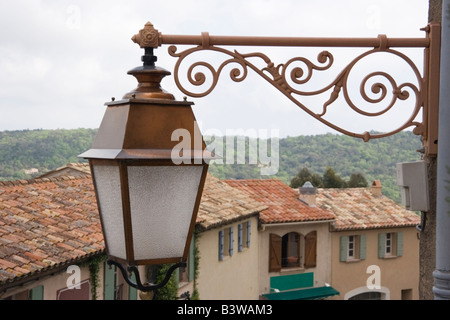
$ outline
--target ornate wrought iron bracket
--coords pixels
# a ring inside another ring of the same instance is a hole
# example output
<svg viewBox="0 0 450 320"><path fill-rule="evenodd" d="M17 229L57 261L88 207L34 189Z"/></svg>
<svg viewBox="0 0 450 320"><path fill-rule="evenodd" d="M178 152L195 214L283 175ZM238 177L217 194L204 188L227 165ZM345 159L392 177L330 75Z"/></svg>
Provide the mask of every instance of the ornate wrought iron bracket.
<svg viewBox="0 0 450 320"><path fill-rule="evenodd" d="M143 284L140 279L139 269L135 266L128 266L127 269L120 263L113 260L108 260L107 262L109 266L113 265L117 267L121 272L124 278L128 285L139 290L143 292L147 292L156 290L161 288L165 286L168 282L173 273L177 268L181 268L186 267L186 263L182 262L172 265L168 270L164 279L160 283L156 284ZM134 274L135 281L133 281L131 275Z"/></svg>
<svg viewBox="0 0 450 320"><path fill-rule="evenodd" d="M200 36L178 35L163 35L155 29L151 23L147 23L145 27L131 39L143 48L156 48L164 44L172 45L167 49L170 55L178 59L174 69L174 76L176 84L183 93L192 97L205 97L213 91L225 66L237 64L230 72L230 78L237 83L247 78L249 68L267 81L300 108L326 125L341 133L367 141L392 135L412 126L414 134L421 135L425 154L429 156L436 156L437 151L440 41L440 24L431 24L423 29L426 33L425 38L391 38L381 35L376 38L310 38L276 37L211 36L205 32ZM318 54L316 63L304 57L295 57L284 63L276 65L268 56L262 53L243 54L237 51L223 48L223 46L317 47L342 48L369 48L369 50L357 56L348 64L326 85L318 90L306 91L298 87L307 83L315 73L329 70L334 63L334 55L328 51L323 51ZM410 110L405 116L403 124L386 133L354 132L341 127L324 118L332 105L341 95L352 110L361 115L368 117L376 117L384 115L396 106L399 101L410 101ZM414 83L410 82L398 83L391 74L384 71L371 72L361 81L360 92L362 100L373 105L388 101L387 106L377 111L364 111L349 95L349 76L356 63L380 51L400 58L412 71ZM203 70L209 70L211 81L202 92L191 92L180 82L180 66L186 58L200 51L211 51L223 54L226 58L217 68L205 61L193 62L187 70L187 82L198 89L206 84L207 77ZM299 100L303 97L319 95L330 91L329 98L323 105L321 112L315 112ZM392 48L424 48L424 64L422 72L407 55ZM380 77L386 81L372 84L371 91L375 98L369 96L366 87L369 80ZM175 45L191 45L196 46L179 52ZM249 59L261 61L264 66L260 68ZM422 122L415 120L422 110ZM201 66L203 71L194 72Z"/></svg>

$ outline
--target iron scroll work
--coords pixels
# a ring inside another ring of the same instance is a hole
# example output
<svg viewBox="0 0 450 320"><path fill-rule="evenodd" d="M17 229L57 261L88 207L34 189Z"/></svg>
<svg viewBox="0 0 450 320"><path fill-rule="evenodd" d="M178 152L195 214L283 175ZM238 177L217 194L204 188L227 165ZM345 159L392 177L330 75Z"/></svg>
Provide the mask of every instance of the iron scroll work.
<svg viewBox="0 0 450 320"><path fill-rule="evenodd" d="M170 56L177 58L174 70L174 79L177 86L185 95L196 98L205 97L214 90L225 67L236 63L238 67L232 68L229 75L233 81L240 82L247 78L249 68L267 81L300 108L319 121L343 134L368 141L372 139L387 137L412 126L414 134L421 135L425 153L430 156L437 155L437 131L440 34L440 24L431 24L423 29L426 33L425 38L387 38L384 34L374 38L307 38L210 36L207 32L200 36L176 35L163 35L156 30L150 22L145 27L131 39L143 48L156 48L164 44L170 45L168 49ZM295 87L307 83L315 73L329 70L334 65L334 55L328 51L320 51L315 62L304 57L295 57L282 64L277 65L266 55L262 53L243 54L235 50L228 50L223 46L321 47L356 47L369 49L350 61L333 80L318 90L305 91ZM411 101L412 106L410 113L406 115L404 123L391 131L382 133L370 133L366 131L362 133L353 132L340 127L324 118L330 107L341 95L352 110L361 115L368 117L379 117L395 107L398 101ZM415 77L414 82L397 83L393 76L383 71L371 72L362 79L360 87L361 98L369 104L377 104L390 98L383 109L372 112L359 108L349 94L348 76L358 62L369 56L381 52L398 57L408 65ZM187 71L186 77L191 86L198 88L208 86L200 92L190 92L180 81L180 67L187 57L201 51L213 51L224 55L227 58L216 67L205 61L198 61L191 64ZM329 98L323 105L320 112L313 111L301 102L298 97L313 96L325 93L330 90ZM424 48L424 65L422 73L412 60L402 52L393 49L394 47L409 48ZM377 94L374 99L366 91L366 83L376 77L385 78L385 82L377 82L371 85L372 94ZM179 53L176 45L195 45ZM260 68L249 60L260 60L264 66ZM422 110L422 123L415 120ZM387 82L392 90L389 94ZM295 67L296 62L303 65ZM208 76L212 77L207 85ZM204 69L197 72L200 66ZM208 70L207 74L202 70Z"/></svg>

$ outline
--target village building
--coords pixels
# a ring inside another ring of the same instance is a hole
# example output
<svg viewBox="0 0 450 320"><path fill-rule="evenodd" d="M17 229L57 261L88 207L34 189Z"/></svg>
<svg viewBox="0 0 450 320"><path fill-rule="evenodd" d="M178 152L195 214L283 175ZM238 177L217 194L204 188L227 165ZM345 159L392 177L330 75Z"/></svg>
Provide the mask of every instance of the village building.
<svg viewBox="0 0 450 320"><path fill-rule="evenodd" d="M260 217L259 244L260 249L259 262L259 287L261 299L317 299L339 294L331 285L331 242L329 230L329 224L336 219L332 211L314 206L310 206L299 200L298 193L280 180L276 179L250 179L248 180L225 180L229 185L248 193L257 200L266 204L269 208L261 212Z"/></svg>
<svg viewBox="0 0 450 320"><path fill-rule="evenodd" d="M278 179L238 180L222 181L208 174L199 210L194 237L191 245L187 268L177 270L178 296L184 296L187 291L192 298L219 300L296 299L417 299L419 274L418 235L415 227L420 221L418 216L382 195L380 182L376 182L369 188L335 189L316 189L310 184L294 190ZM106 258L102 231L91 176L82 172L84 164L75 169L82 174L75 176L64 175L76 167L59 169L50 176L29 180L0 182L0 299L71 300L103 299L107 300L134 299L146 299L136 289L129 287L117 270L106 265Z"/></svg>
<svg viewBox="0 0 450 320"><path fill-rule="evenodd" d="M332 211L337 218L330 224L331 250L331 285L342 294L338 297L331 297L334 299L415 300L419 299L419 233L415 226L420 225L420 218L418 214L408 210L382 194L382 184L376 179L369 188L316 189L311 186L307 188L299 188L300 199L315 206Z"/></svg>

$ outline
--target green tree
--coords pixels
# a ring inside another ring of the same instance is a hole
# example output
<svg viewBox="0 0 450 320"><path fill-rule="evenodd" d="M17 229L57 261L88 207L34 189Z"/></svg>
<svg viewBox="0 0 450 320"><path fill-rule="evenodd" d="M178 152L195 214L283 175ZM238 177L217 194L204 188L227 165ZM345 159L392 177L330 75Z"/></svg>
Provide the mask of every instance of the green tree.
<svg viewBox="0 0 450 320"><path fill-rule="evenodd" d="M167 284L160 289L156 290L154 295L153 300L176 300L178 297L178 290L177 285L176 272L174 272L171 277ZM161 283L164 279L166 275L168 270L172 265L170 264L165 264L159 266L156 270L156 278L155 283Z"/></svg>
<svg viewBox="0 0 450 320"><path fill-rule="evenodd" d="M333 168L329 167L328 166L323 175L323 182L324 188L342 188L346 187L346 183L344 179L341 178L341 176L336 174Z"/></svg>
<svg viewBox="0 0 450 320"><path fill-rule="evenodd" d="M368 186L367 180L365 178L361 173L356 173L358 174L352 173L348 182L347 183L347 187L351 188L366 187Z"/></svg>
<svg viewBox="0 0 450 320"><path fill-rule="evenodd" d="M293 188L297 188L303 186L307 181L311 182L314 187L319 187L319 188L323 186L323 179L316 173L311 174L309 170L305 167L291 180L290 186Z"/></svg>

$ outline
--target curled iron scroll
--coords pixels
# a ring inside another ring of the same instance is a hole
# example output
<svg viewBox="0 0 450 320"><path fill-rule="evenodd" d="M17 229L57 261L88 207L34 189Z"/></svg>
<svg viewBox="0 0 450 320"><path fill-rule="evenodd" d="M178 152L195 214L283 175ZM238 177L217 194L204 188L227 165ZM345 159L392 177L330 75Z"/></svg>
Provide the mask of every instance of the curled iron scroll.
<svg viewBox="0 0 450 320"><path fill-rule="evenodd" d="M206 96L213 91L225 66L232 64L239 65L230 71L230 78L236 82L240 82L247 78L249 68L265 79L303 110L326 125L344 134L362 139L366 141L391 135L410 127L414 127L414 134L421 134L423 130L423 124L414 120L423 106L422 88L423 80L418 69L411 59L401 52L384 47L375 48L365 52L356 57L346 66L342 70L334 80L320 89L312 91L303 91L296 87L307 83L315 72L323 72L329 70L334 63L334 57L329 51L319 52L316 63L304 57L295 57L283 64L276 65L263 53L242 54L237 51L230 51L220 47L212 46L199 46L177 53L177 46L170 46L168 50L170 55L178 59L175 66L174 73L175 82L179 89L186 95L197 98ZM373 83L370 90L375 99L366 90L369 80L379 77L384 78L392 89L390 93L391 99L387 106L381 110L373 112L366 111L356 105L350 96L348 81L349 75L356 64L368 56L379 52L383 52L394 55L406 62L413 72L417 81L417 85L410 82L398 84L392 76L386 72L379 71L370 73L362 79L360 86L360 95L363 100L371 104L377 104L388 98L389 91L385 83L379 82ZM376 117L384 114L393 108L398 100L404 101L410 99L413 105L412 110L404 123L390 132L373 134L367 131L360 133L349 131L334 124L324 118L329 108L342 93L348 106L357 113L369 117ZM192 86L198 87L205 85L207 77L203 71L195 72L198 67L202 67L210 72L211 80L209 86L203 91L195 93L186 89L180 82L180 66L187 57L197 52L205 50L222 53L229 58L224 61L216 68L209 63L204 61L195 62L187 69L187 79ZM330 98L323 104L322 112L316 113L300 102L297 96L312 96L324 93L331 90ZM256 58L262 60L265 66L261 68L250 62L249 58ZM416 97L413 102L411 96ZM302 66L293 66L298 63Z"/></svg>

